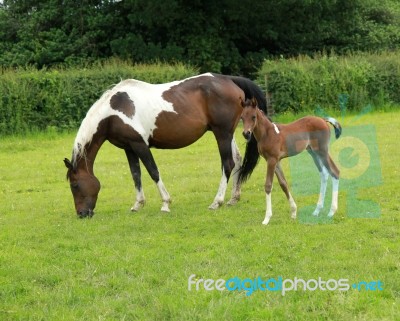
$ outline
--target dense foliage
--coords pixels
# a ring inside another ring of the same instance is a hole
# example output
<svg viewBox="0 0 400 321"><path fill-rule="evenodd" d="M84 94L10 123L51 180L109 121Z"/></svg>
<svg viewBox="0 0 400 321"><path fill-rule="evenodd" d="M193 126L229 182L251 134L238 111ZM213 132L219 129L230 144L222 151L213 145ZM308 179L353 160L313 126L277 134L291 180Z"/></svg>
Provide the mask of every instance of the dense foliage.
<svg viewBox="0 0 400 321"><path fill-rule="evenodd" d="M150 65L135 65L111 59L107 63L78 68L39 70L33 68L13 70L3 70L0 79L0 135L22 133L50 128L65 129L76 129L93 103L111 86L126 78L134 78L153 83L166 82L198 74L198 70L181 64L167 65L161 63ZM340 108L340 99L345 99L347 108L351 110L360 110L368 105L376 107L393 104L400 105L400 52L350 56L323 55L312 58L305 56L287 59L266 60L258 73L257 83L272 95L273 106L276 113L291 112L303 112L323 108Z"/></svg>
<svg viewBox="0 0 400 321"><path fill-rule="evenodd" d="M69 0L4 0L0 7L0 67L33 65L40 68L60 64L77 66L87 62L112 57L128 59L135 63L146 63L158 60L168 62L181 62L199 67L203 71L249 74L257 70L264 58L276 55L292 56L334 49L338 54L350 51L373 51L400 48L400 3L396 0L270 0L260 1L244 0L202 1L164 0L85 0L81 1Z"/></svg>
<svg viewBox="0 0 400 321"><path fill-rule="evenodd" d="M360 110L369 105L376 107L393 104L400 105L400 52L392 52L390 53L340 56L332 55L323 55L312 58L304 56L288 59L266 60L258 74L258 83L266 89L272 96L274 110L278 113L289 111L297 113L306 110L314 110L318 108L339 108L342 103L350 110Z"/></svg>

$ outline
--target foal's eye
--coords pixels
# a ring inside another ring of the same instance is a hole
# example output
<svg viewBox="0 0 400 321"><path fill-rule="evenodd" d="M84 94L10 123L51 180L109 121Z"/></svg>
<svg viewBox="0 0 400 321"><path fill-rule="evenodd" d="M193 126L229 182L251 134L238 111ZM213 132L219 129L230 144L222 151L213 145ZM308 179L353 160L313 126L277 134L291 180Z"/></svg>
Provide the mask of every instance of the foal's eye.
<svg viewBox="0 0 400 321"><path fill-rule="evenodd" d="M256 116L252 116L252 120L255 121L256 120Z"/></svg>

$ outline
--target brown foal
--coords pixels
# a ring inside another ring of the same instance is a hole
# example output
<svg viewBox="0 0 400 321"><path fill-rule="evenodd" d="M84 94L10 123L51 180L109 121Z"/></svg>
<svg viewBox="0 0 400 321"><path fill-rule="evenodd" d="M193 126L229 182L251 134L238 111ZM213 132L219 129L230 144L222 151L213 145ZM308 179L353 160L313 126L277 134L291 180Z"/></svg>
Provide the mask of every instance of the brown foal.
<svg viewBox="0 0 400 321"><path fill-rule="evenodd" d="M317 216L323 207L328 177L331 176L333 185L332 198L332 203L328 216L332 217L336 211L338 206L338 202L339 170L331 158L328 151L330 136L330 129L327 123L333 124L335 130L336 138L339 138L342 129L339 123L333 118L323 118L311 116L304 117L294 122L285 125L272 123L258 107L256 99L247 100L242 102L243 109L241 117L243 124L243 135L248 141L253 133L257 141L259 154L262 155L267 162L267 172L265 185L266 199L266 214L263 224L268 224L272 214L271 196L273 177L275 172L280 185L286 196L290 204L291 212L291 217L295 220L297 213L297 206L290 192L279 161L284 158L293 156L298 154L305 150L311 155L320 173L321 183L319 198L316 208L312 215Z"/></svg>

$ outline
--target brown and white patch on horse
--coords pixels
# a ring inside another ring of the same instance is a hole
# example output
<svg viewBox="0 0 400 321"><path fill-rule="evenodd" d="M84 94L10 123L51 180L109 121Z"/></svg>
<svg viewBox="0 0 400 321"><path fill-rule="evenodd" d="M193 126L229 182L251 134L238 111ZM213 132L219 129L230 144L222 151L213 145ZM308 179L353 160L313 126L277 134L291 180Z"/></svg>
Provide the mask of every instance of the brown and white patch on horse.
<svg viewBox="0 0 400 321"><path fill-rule="evenodd" d="M111 108L124 114L129 118L133 118L135 114L135 106L133 102L130 98L128 94L125 92L118 92L112 96L110 100L110 104Z"/></svg>
<svg viewBox="0 0 400 321"><path fill-rule="evenodd" d="M245 166L241 167L239 151L234 140L234 134L242 109L240 101L248 97L256 97L262 108L266 105L264 95L259 87L246 78L225 76L208 73L185 79L162 84L151 84L132 79L124 80L105 92L90 108L80 126L74 142L71 161L65 160L76 209L79 216L91 216L95 207L100 184L93 174L94 164L97 153L104 141L108 141L114 145L125 150L137 194L136 200L132 210L137 210L144 205L144 195L142 187L140 164L143 164L153 181L157 184L162 200L162 211L169 211L170 197L162 182L156 163L149 147L176 149L184 147L196 141L207 131L212 131L216 139L223 169L218 192L210 208L216 208L222 205L230 175L233 181L232 199L228 204L234 204L240 198L240 182L238 173L242 173L247 178L251 173L259 156L251 152L257 147L254 139L246 147L246 155L243 162Z"/></svg>

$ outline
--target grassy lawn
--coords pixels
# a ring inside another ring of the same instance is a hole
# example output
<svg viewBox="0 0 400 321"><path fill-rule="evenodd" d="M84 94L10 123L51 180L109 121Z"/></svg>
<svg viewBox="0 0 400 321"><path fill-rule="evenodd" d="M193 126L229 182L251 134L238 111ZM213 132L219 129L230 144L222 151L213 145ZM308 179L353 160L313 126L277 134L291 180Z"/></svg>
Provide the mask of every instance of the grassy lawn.
<svg viewBox="0 0 400 321"><path fill-rule="evenodd" d="M213 134L206 134L200 141L186 149L153 152L164 182L173 199L170 214L160 213L161 201L155 185L143 169L146 205L138 214L128 211L134 200L133 185L124 152L107 143L101 148L94 171L103 185L93 219L77 220L74 210L72 196L65 178L66 171L62 159L70 156L75 133L67 134L50 133L21 138L1 138L0 146L0 320L400 320L400 312L399 169L398 140L400 136L400 112L371 113L358 119L351 117L341 119L343 128L372 125L376 132L374 145L379 154L367 177L344 180L339 195L339 209L333 220L327 220L322 212L318 220L309 217L318 198L319 178L316 170L299 174L288 160L283 164L299 209L297 222L290 219L289 206L275 179L272 201L273 216L268 226L262 226L265 209L264 181L266 166L262 159L247 184L242 187L242 200L234 207L224 206L215 212L207 210L217 191L220 178L219 156ZM197 292L195 284L188 291L188 278L195 273L195 282L201 279L275 279L332 280L347 279L350 287L347 291L318 289L304 291L302 286L283 295L278 291L255 291L249 296L247 291L205 291L203 282ZM369 203L380 208L373 218L367 216ZM243 155L245 144L238 128L236 139ZM313 162L305 156L307 164L301 164L300 170L308 171ZM369 282L369 290L361 283L361 291L351 286L363 281ZM367 206L358 206L354 199L367 200ZM383 283L383 289L374 288L374 281ZM298 176L308 178L304 182L296 180Z"/></svg>

